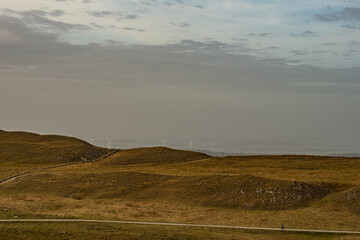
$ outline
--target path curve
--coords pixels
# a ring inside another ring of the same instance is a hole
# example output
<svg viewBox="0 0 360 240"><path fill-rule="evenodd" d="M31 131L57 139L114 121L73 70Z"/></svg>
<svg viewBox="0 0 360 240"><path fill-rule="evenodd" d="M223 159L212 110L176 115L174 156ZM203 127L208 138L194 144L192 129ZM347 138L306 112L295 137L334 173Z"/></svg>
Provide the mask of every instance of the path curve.
<svg viewBox="0 0 360 240"><path fill-rule="evenodd" d="M57 168L70 165L85 163L94 162L104 159L120 151L121 150L117 149L109 153L94 160L82 161L66 163L52 166L49 166L41 168L37 168L33 169L13 175L4 179L0 180L0 185L16 179L29 173L30 173L43 170Z"/></svg>
<svg viewBox="0 0 360 240"><path fill-rule="evenodd" d="M175 226L196 227L219 228L233 229L254 230L273 231L296 232L320 233L344 234L360 234L360 231L347 231L327 230L323 230L301 229L286 229L282 230L281 228L276 228L254 227L239 226L223 225L216 225L196 224L174 223L153 222L131 221L127 221L105 220L97 220L75 219L0 219L0 223L3 222L80 222L103 223L107 223L126 224L149 225Z"/></svg>

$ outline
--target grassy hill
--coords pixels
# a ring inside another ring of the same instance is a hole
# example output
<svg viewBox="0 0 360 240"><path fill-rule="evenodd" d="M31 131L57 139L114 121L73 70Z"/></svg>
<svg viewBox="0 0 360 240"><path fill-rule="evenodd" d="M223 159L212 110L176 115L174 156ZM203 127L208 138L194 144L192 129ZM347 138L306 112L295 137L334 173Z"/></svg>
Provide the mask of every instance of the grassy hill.
<svg viewBox="0 0 360 240"><path fill-rule="evenodd" d="M84 218L191 223L235 225L271 227L278 227L282 224L289 228L328 229L341 230L360 230L360 158L308 156L255 156L211 157L201 153L176 150L160 147L125 150L118 152L103 160L39 171L29 174L0 186L0 218L11 218L15 215L21 218ZM10 155L18 165L22 163L37 165L62 162L58 156L66 155L71 162L86 157L90 158L94 152L103 155L107 150L94 147L80 140L57 136L44 136L34 135L18 136L14 132L12 137L7 140L7 147L12 146L14 150ZM194 230L190 235L186 235L186 231L176 228L188 238L201 239L233 239L227 236L233 236L246 239L340 239L335 235L309 235L303 234L281 235L281 233L263 235L259 233L236 233L226 234L222 231L215 233ZM147 234L153 234L160 239L174 239L175 235L162 228L133 227ZM341 239L357 239L350 236L341 236ZM5 228L17 232L14 226ZM39 234L46 230L38 228ZM37 139L34 144L28 139ZM135 235L128 238L137 239ZM43 152L38 149L48 149ZM100 231L106 227L99 227ZM129 226L124 229L133 229Z"/></svg>
<svg viewBox="0 0 360 240"><path fill-rule="evenodd" d="M48 195L59 197L67 197L79 200L86 199L105 199L110 200L123 199L160 201L170 201L198 205L208 207L216 207L232 209L253 209L278 210L304 208L330 194L337 193L350 187L344 185L320 183L312 183L275 180L247 175L233 176L222 175L193 177L185 176L174 176L126 172L110 172L97 174L85 173L74 173L67 175L42 174L35 176L23 177L23 181L17 181L4 187L9 193L15 193L32 194L38 192Z"/></svg>
<svg viewBox="0 0 360 240"><path fill-rule="evenodd" d="M124 165L154 164L171 164L178 163L187 162L209 158L209 156L205 154L196 152L180 150L176 150L164 147L152 147L148 148L139 148L127 150L122 151L112 156L112 157L101 162L100 165L115 166L113 167Z"/></svg>
<svg viewBox="0 0 360 240"><path fill-rule="evenodd" d="M80 161L92 160L108 153L110 150L93 146L79 139L69 137L54 135L42 135L24 132L11 132L0 130L0 179L32 168L59 164Z"/></svg>

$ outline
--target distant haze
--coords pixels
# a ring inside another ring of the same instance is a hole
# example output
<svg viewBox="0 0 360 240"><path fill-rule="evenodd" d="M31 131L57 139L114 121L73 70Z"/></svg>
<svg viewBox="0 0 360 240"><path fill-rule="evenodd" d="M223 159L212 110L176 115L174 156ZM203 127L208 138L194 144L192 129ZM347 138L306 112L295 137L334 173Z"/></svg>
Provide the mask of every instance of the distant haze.
<svg viewBox="0 0 360 240"><path fill-rule="evenodd" d="M251 13L231 12L229 19L218 18L226 15L225 11L232 11L230 6L223 5L216 7L216 1L199 1L195 4L187 1L126 1L123 6L117 1L28 1L34 3L17 7L14 1L2 1L0 7L0 129L62 134L79 137L103 146L110 140L113 147L123 148L162 145L161 139L167 139L167 146L178 148L189 148L188 139L194 139L193 148L238 153L311 153L318 154L360 152L360 7L357 1L324 1L315 7L308 5L291 7L282 1L288 8L281 9L281 1L271 4L265 1L239 1L237 6L234 1L225 1L240 9L246 6ZM168 9L177 13L169 17L167 24L155 14ZM256 19L252 28L243 24L247 18ZM268 14L271 8L276 16ZM201 11L204 19L197 18ZM207 24L210 20L214 22L214 26Z"/></svg>

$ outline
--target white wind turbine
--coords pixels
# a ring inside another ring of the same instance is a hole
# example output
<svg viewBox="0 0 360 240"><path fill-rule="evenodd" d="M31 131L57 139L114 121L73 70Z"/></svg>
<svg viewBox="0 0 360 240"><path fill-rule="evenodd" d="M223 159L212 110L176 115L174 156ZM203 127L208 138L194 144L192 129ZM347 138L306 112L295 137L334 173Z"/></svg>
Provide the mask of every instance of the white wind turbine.
<svg viewBox="0 0 360 240"><path fill-rule="evenodd" d="M90 136L90 141L89 139L90 144L93 144L94 139L91 137Z"/></svg>
<svg viewBox="0 0 360 240"><path fill-rule="evenodd" d="M192 145L194 141L195 140L189 139L188 141L189 143L189 147L191 151L192 149Z"/></svg>
<svg viewBox="0 0 360 240"><path fill-rule="evenodd" d="M165 147L166 145L166 139L161 139L162 143L162 146Z"/></svg>
<svg viewBox="0 0 360 240"><path fill-rule="evenodd" d="M108 145L108 149L111 149L111 141L109 140L107 140Z"/></svg>

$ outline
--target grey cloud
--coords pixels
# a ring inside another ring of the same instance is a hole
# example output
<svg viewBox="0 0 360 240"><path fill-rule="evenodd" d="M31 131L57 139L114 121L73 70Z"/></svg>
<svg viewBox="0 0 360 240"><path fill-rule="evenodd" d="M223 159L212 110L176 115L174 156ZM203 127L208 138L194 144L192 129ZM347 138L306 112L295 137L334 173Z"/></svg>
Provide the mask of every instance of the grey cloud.
<svg viewBox="0 0 360 240"><path fill-rule="evenodd" d="M92 11L88 13L90 14L90 15L94 17L102 18L115 17L122 17L122 13L113 11Z"/></svg>
<svg viewBox="0 0 360 240"><path fill-rule="evenodd" d="M141 5L150 6L154 6L159 4L160 3L156 0L145 0L137 2Z"/></svg>
<svg viewBox="0 0 360 240"><path fill-rule="evenodd" d="M22 12L22 15L25 16L47 16L58 17L62 16L66 14L64 11L60 10L49 11L37 10L28 10L30 11L26 11Z"/></svg>
<svg viewBox="0 0 360 240"><path fill-rule="evenodd" d="M360 29L360 26L358 26L351 24L345 24L341 26L348 29L350 30L359 29Z"/></svg>
<svg viewBox="0 0 360 240"><path fill-rule="evenodd" d="M291 36L298 37L318 37L318 34L316 32L310 31L305 31L301 33L292 33Z"/></svg>
<svg viewBox="0 0 360 240"><path fill-rule="evenodd" d="M311 54L323 54L328 52L325 50L316 50L312 51L302 50L293 50L289 52L297 56L303 56Z"/></svg>
<svg viewBox="0 0 360 240"><path fill-rule="evenodd" d="M271 36L274 34L270 33L258 33L260 34L253 33L249 33L248 36L252 36L265 37Z"/></svg>
<svg viewBox="0 0 360 240"><path fill-rule="evenodd" d="M262 63L268 66L271 65L284 66L286 64L286 60L282 58L264 58L266 59L262 59L256 60L260 63Z"/></svg>
<svg viewBox="0 0 360 240"><path fill-rule="evenodd" d="M191 25L187 23L180 23L180 25L179 26L183 28L190 27Z"/></svg>
<svg viewBox="0 0 360 240"><path fill-rule="evenodd" d="M59 21L55 21L45 17L46 16L61 16L65 14L64 12L60 10L56 10L52 12L48 12L40 10L21 11L17 11L9 9L5 9L4 12L6 14L19 16L24 23L35 26L38 28L58 31L62 31L64 32L74 30L89 30L90 28L91 27L81 24L72 24Z"/></svg>
<svg viewBox="0 0 360 240"><path fill-rule="evenodd" d="M75 0L54 0L52 1L59 2L75 2ZM83 3L92 3L92 0L84 0L80 1Z"/></svg>
<svg viewBox="0 0 360 240"><path fill-rule="evenodd" d="M271 47L266 47L260 50L266 51L267 50L275 50L280 48L276 46L269 46Z"/></svg>
<svg viewBox="0 0 360 240"><path fill-rule="evenodd" d="M125 15L125 19L137 19L138 17L138 15L132 14L128 14L130 15Z"/></svg>
<svg viewBox="0 0 360 240"><path fill-rule="evenodd" d="M3 12L6 13L14 14L18 14L24 17L44 17L48 16L57 17L64 16L66 13L64 11L60 10L47 11L41 10L35 10L21 11L17 11L9 9L3 9Z"/></svg>
<svg viewBox="0 0 360 240"><path fill-rule="evenodd" d="M203 5L195 5L196 8L202 9L207 8Z"/></svg>
<svg viewBox="0 0 360 240"><path fill-rule="evenodd" d="M142 5L147 7L163 5L164 6L170 7L177 6L181 6L183 7L187 5L181 0L169 0L165 1L153 0L141 0L143 1L138 1L134 4L138 5ZM201 5L196 5L195 7L201 8L203 6Z"/></svg>
<svg viewBox="0 0 360 240"><path fill-rule="evenodd" d="M23 20L28 23L31 24L35 24L41 28L52 30L64 31L79 30L89 30L90 28L91 27L81 24L72 24L58 21L54 21L43 17L24 17Z"/></svg>
<svg viewBox="0 0 360 240"><path fill-rule="evenodd" d="M185 5L183 1L179 0L174 0L172 1L165 1L161 4L163 4L170 7L171 6L179 5L183 6Z"/></svg>
<svg viewBox="0 0 360 240"><path fill-rule="evenodd" d="M110 28L123 30L132 31L140 32L144 32L147 30L143 29L136 28L130 27L120 27L113 25L111 25Z"/></svg>
<svg viewBox="0 0 360 240"><path fill-rule="evenodd" d="M338 44L336 43L323 43L325 44L320 44L323 45L330 46L334 46Z"/></svg>
<svg viewBox="0 0 360 240"><path fill-rule="evenodd" d="M302 60L300 59L295 59L293 60L289 60L285 61L288 63L292 63L296 64L302 62Z"/></svg>
<svg viewBox="0 0 360 240"><path fill-rule="evenodd" d="M113 46L124 46L123 42L110 39L107 39L104 41L108 44L107 45L115 47Z"/></svg>
<svg viewBox="0 0 360 240"><path fill-rule="evenodd" d="M350 52L355 53L360 51L360 41L356 41L352 40L348 45L349 45L350 51Z"/></svg>
<svg viewBox="0 0 360 240"><path fill-rule="evenodd" d="M176 44L171 44L161 47L177 52L190 52L217 53L238 53L236 54L246 53L252 51L256 51L256 50L249 47L246 44L242 43L226 43L219 41L210 40L203 42L196 41L190 40L183 40Z"/></svg>
<svg viewBox="0 0 360 240"><path fill-rule="evenodd" d="M123 27L122 29L130 31L144 32L147 30L143 29L129 27Z"/></svg>
<svg viewBox="0 0 360 240"><path fill-rule="evenodd" d="M105 27L97 24L98 23L93 22L89 24L92 25L90 26L101 29L105 29Z"/></svg>
<svg viewBox="0 0 360 240"><path fill-rule="evenodd" d="M34 31L17 18L0 17L0 32L5 34L0 34L0 106L1 112L12 113L1 115L2 128L20 128L25 126L31 129L76 133L115 134L119 136L137 136L141 139L145 136L167 136L181 137L198 136L233 137L240 136L247 140L254 137L271 139L275 136L293 137L305 141L316 138L332 137L340 142L350 136L359 139L360 131L358 124L360 117L360 110L355 103L360 102L360 68L346 69L325 69L304 65L292 66L286 65L286 59L263 59L242 55L228 54L223 49L246 46L216 42L198 42L187 40L166 46L122 46L120 42L111 41L105 46L95 44L83 46L60 42L55 34L48 34Z"/></svg>
<svg viewBox="0 0 360 240"><path fill-rule="evenodd" d="M125 19L131 20L139 18L138 17L138 16L134 14L130 14L124 15L123 13L116 11L93 11L89 12L89 14L94 17L101 18L112 18L117 20L118 21Z"/></svg>
<svg viewBox="0 0 360 240"><path fill-rule="evenodd" d="M163 4L169 7L172 6L176 5L176 3L170 2L164 2Z"/></svg>
<svg viewBox="0 0 360 240"><path fill-rule="evenodd" d="M348 21L353 22L359 22L360 20L360 8L346 8L342 10L337 12L324 14L315 14L314 16L316 20L326 22Z"/></svg>
<svg viewBox="0 0 360 240"><path fill-rule="evenodd" d="M322 54L328 52L325 50L313 50L315 51L310 51L310 53L315 54Z"/></svg>
<svg viewBox="0 0 360 240"><path fill-rule="evenodd" d="M332 71L306 66L290 67L286 65L286 59L259 59L244 54L250 50L246 45L235 43L225 43L217 41L200 42L189 40L184 40L178 43L161 46L124 46L119 41L107 40L108 46L94 45L82 46L59 42L56 35L34 32L17 19L8 17L0 17L0 29L7 29L12 37L4 41L0 41L2 45L0 49L0 67L11 65L22 67L35 65L42 69L41 71L33 71L24 68L16 74L28 74L28 78L38 79L57 78L70 80L75 79L82 81L108 81L112 84L122 84L138 86L155 86L162 85L212 91L216 89L223 91L291 91L296 91L290 84L303 79L298 77L305 73L310 74L314 73L322 75L314 77L313 81L330 81L345 80L342 76L338 77L337 72L344 74L350 74L349 81L358 81L355 76L360 73L359 69L345 71ZM321 50L308 52L293 50L294 55L309 54L321 54L326 52ZM244 55L227 54L236 48ZM255 69L262 68L260 72Z"/></svg>
<svg viewBox="0 0 360 240"><path fill-rule="evenodd" d="M52 16L55 16L56 17L65 15L65 12L61 10L55 10L49 14Z"/></svg>
<svg viewBox="0 0 360 240"><path fill-rule="evenodd" d="M341 25L341 26L350 30L359 29L360 29L360 8L351 8L349 7L337 12L324 14L315 14L314 16L317 21L326 22L346 22L346 24Z"/></svg>
<svg viewBox="0 0 360 240"><path fill-rule="evenodd" d="M0 65L5 64L19 65L19 66L35 64L46 61L45 58L49 60L57 55L60 57L68 54L77 52L81 48L77 48L71 45L57 41L58 35L46 33L36 32L28 27L19 19L12 17L0 16L0 29L5 30L9 34L4 36L0 36Z"/></svg>
<svg viewBox="0 0 360 240"><path fill-rule="evenodd" d="M232 38L232 40L239 41L237 42L249 41L249 39L243 38L238 38L234 37L236 38Z"/></svg>
<svg viewBox="0 0 360 240"><path fill-rule="evenodd" d="M178 5L184 6L185 5L182 1L174 0L168 1L150 0L141 0L143 1L138 1L134 4L144 5L143 6L149 7L163 5L163 6L172 7Z"/></svg>
<svg viewBox="0 0 360 240"><path fill-rule="evenodd" d="M190 27L191 25L187 23L183 22L184 23L172 23L172 25L177 26L184 28Z"/></svg>

